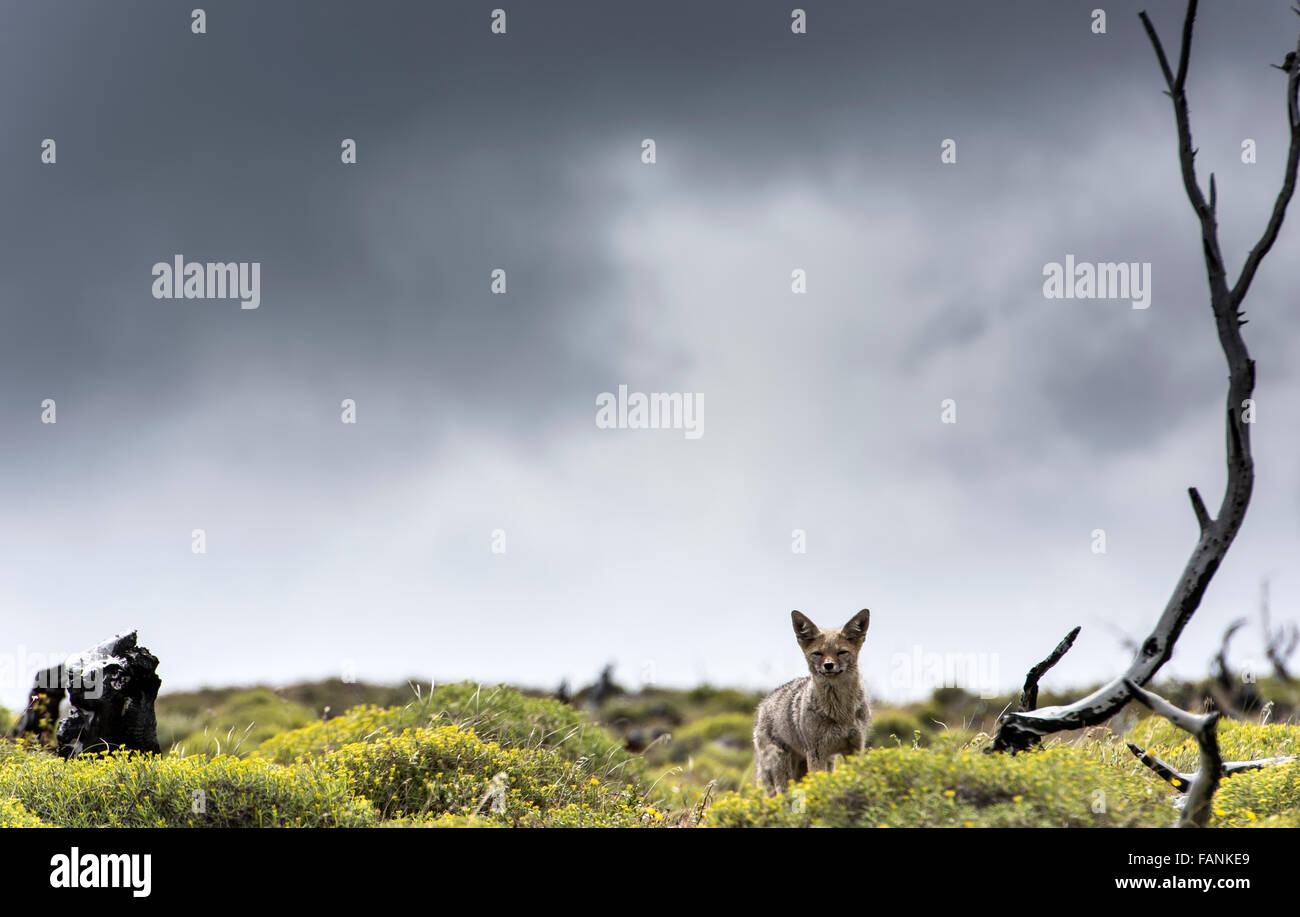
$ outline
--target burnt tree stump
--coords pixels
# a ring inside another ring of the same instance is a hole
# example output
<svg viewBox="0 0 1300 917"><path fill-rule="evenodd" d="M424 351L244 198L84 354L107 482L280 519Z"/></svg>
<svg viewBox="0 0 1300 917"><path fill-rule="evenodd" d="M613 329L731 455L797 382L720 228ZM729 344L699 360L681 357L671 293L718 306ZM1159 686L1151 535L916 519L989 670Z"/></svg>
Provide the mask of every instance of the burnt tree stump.
<svg viewBox="0 0 1300 917"><path fill-rule="evenodd" d="M161 753L156 734L155 701L162 681L155 673L160 660L146 649L137 645L137 632L114 636L89 649L70 657L61 665L39 672L27 706L14 729L14 735L35 734L45 737L53 733L59 756L70 759L84 752L124 749ZM71 711L53 729L63 697L70 701Z"/></svg>
<svg viewBox="0 0 1300 917"><path fill-rule="evenodd" d="M154 703L162 682L155 672L160 661L145 648L137 646L137 633L133 632L112 638L67 660L68 696L73 710L59 725L57 737L59 756L72 758L85 751L99 751L120 748L157 753L161 752L157 739Z"/></svg>

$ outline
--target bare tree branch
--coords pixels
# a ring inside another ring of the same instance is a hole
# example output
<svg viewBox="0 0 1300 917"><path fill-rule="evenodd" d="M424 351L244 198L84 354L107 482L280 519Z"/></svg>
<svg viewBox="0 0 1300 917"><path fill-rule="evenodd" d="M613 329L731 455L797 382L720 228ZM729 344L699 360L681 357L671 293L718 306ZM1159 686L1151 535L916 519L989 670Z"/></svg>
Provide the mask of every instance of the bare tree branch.
<svg viewBox="0 0 1300 917"><path fill-rule="evenodd" d="M1190 55L1193 28L1197 7L1197 0L1190 0L1186 14L1183 27L1179 69L1175 84L1171 89L1180 92L1184 89ZM1154 29L1149 33L1154 36ZM1146 13L1142 13L1143 19Z"/></svg>
<svg viewBox="0 0 1300 917"><path fill-rule="evenodd" d="M1220 648L1214 660L1215 678L1226 691L1232 691L1235 687L1233 678L1227 658L1230 643L1236 632L1246 625L1247 621L1245 618L1238 618L1229 624L1223 635Z"/></svg>
<svg viewBox="0 0 1300 917"><path fill-rule="evenodd" d="M1177 75L1171 69L1153 25L1144 11L1139 15L1157 56L1172 102L1179 141L1179 159L1185 191L1199 221L1213 313L1220 345L1229 368L1229 382L1226 402L1227 480L1217 516L1212 519L1194 490L1191 499L1201 533L1157 623L1122 676L1070 705L1003 714L992 748L1014 751L1034 745L1046 734L1100 724L1120 710L1132 697L1125 683L1146 684L1171 656L1174 644L1195 611L1242 524L1253 488L1253 461L1250 449L1250 426L1242 415L1255 385L1255 367L1241 335L1239 308L1255 270L1275 239L1292 192L1300 153L1300 117L1297 104L1300 68L1293 58L1286 88L1291 141L1287 173L1265 235L1247 260L1247 269L1232 291L1228 287L1219 243L1214 208L1207 203L1197 183L1185 87L1197 1L1189 0L1184 23Z"/></svg>
<svg viewBox="0 0 1300 917"><path fill-rule="evenodd" d="M1200 750L1200 769L1189 778L1176 772L1160 761L1164 769L1187 784L1187 799L1177 826L1182 827L1207 827L1212 810L1211 803L1225 769L1217 744L1217 725L1220 715L1217 711L1198 716L1179 709L1158 695L1145 690L1126 678L1123 682L1135 699L1195 737Z"/></svg>
<svg viewBox="0 0 1300 917"><path fill-rule="evenodd" d="M1201 224L1204 253L1212 298L1216 300L1227 295L1226 273L1217 235L1217 222L1213 210L1207 203L1196 179L1194 159L1197 151L1193 148L1187 100L1184 90L1190 54L1191 38L1198 4L1197 0L1189 0L1183 28L1178 74L1172 77L1160 42L1153 25L1144 10L1139 15L1160 61L1170 96L1173 102L1179 139L1179 157L1182 177L1187 195Z"/></svg>
<svg viewBox="0 0 1300 917"><path fill-rule="evenodd" d="M1189 487L1188 491L1199 526L1202 532L1208 529L1213 522L1196 487Z"/></svg>
<svg viewBox="0 0 1300 917"><path fill-rule="evenodd" d="M1022 711L1033 711L1037 706L1039 680L1069 651L1082 627L1076 626L1056 647L1047 658L1031 668L1027 674L1018 708Z"/></svg>
<svg viewBox="0 0 1300 917"><path fill-rule="evenodd" d="M1140 11L1139 16L1141 21L1155 50L1156 55L1167 85L1173 86L1175 79L1167 60L1165 53L1154 28L1145 11Z"/></svg>
<svg viewBox="0 0 1300 917"><path fill-rule="evenodd" d="M1212 664L1212 671L1220 690L1220 696L1216 696L1216 703L1227 712L1233 711L1237 705L1234 698L1238 692L1237 682L1232 673L1228 660L1229 645L1236 632L1247 624L1246 618L1239 618L1230 623L1223 636L1219 650Z"/></svg>
<svg viewBox="0 0 1300 917"><path fill-rule="evenodd" d="M1300 39L1294 52L1288 54L1286 64L1281 68L1288 74L1287 111L1290 138L1289 153L1285 168L1282 188L1275 201L1272 213L1260 240L1248 255L1238 280L1231 291L1232 305L1237 309L1243 301L1261 261L1275 242L1285 216L1285 212L1295 190L1297 169L1300 164L1300 108L1297 101L1300 84Z"/></svg>
<svg viewBox="0 0 1300 917"><path fill-rule="evenodd" d="M1132 743L1126 743L1129 750L1159 776L1180 792L1186 794L1199 775L1199 771L1189 774L1178 771L1158 757ZM1275 757L1222 763L1222 776L1227 777L1243 772L1260 769L1270 766L1288 763L1296 760L1296 756L1281 756Z"/></svg>
<svg viewBox="0 0 1300 917"><path fill-rule="evenodd" d="M1178 771L1159 758L1129 741L1126 747L1145 765L1180 792L1186 793L1193 777Z"/></svg>

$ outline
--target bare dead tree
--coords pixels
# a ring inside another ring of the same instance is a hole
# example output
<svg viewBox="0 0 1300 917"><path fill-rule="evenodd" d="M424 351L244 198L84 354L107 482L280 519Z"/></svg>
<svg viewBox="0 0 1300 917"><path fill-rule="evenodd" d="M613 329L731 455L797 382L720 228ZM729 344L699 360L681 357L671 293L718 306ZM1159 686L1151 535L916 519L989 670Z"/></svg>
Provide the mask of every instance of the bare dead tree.
<svg viewBox="0 0 1300 917"><path fill-rule="evenodd" d="M1224 693L1231 697L1236 688L1235 679L1233 675L1227 658L1230 643L1236 632L1246 625L1246 618L1239 618L1230 623L1224 633L1219 650L1212 664L1212 670L1214 678Z"/></svg>
<svg viewBox="0 0 1300 917"><path fill-rule="evenodd" d="M1260 611L1266 656L1273 667L1275 676L1284 683L1291 684L1294 680L1288 669L1289 658L1300 644L1300 630L1294 622L1289 622L1279 625L1276 629L1271 625L1268 581L1264 580L1261 585Z"/></svg>
<svg viewBox="0 0 1300 917"><path fill-rule="evenodd" d="M1229 373L1226 412L1227 481L1217 516L1212 517L1195 486L1188 491L1200 535L1164 610L1123 676L1069 705L1003 714L992 749L1018 751L1038 743L1044 735L1100 724L1120 710L1132 697L1126 682L1145 685L1171 656L1174 644L1199 605L1205 591L1242 524L1253 488L1253 462L1250 449L1250 428L1243 415L1255 385L1255 366L1242 337L1243 303L1262 260L1276 240L1295 187L1300 154L1300 68L1294 55L1282 66L1287 76L1286 103L1290 143L1282 184L1263 234L1249 253L1235 283L1230 287L1218 237L1216 183L1211 174L1208 202L1198 183L1185 87L1198 0L1189 0L1184 21L1177 72L1172 71L1150 18L1142 11L1140 18L1156 54L1173 107L1179 142L1179 158L1184 188L1199 222L1212 312ZM1295 50L1300 54L1300 37Z"/></svg>
<svg viewBox="0 0 1300 917"><path fill-rule="evenodd" d="M1237 632L1247 624L1246 618L1239 618L1230 623L1223 635L1219 649L1211 664L1213 683L1208 687L1215 706L1229 716L1236 719L1244 718L1244 707L1252 706L1257 699L1244 680L1233 674L1228 658L1230 643Z"/></svg>

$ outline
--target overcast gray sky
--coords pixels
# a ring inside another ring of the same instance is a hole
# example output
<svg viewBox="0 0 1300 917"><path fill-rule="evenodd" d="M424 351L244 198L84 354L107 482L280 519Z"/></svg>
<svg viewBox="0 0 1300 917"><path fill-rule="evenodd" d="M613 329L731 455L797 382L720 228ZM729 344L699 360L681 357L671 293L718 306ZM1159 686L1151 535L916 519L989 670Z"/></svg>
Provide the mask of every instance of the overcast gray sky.
<svg viewBox="0 0 1300 917"><path fill-rule="evenodd" d="M796 607L827 627L872 608L864 665L874 694L902 698L929 686L897 679L897 653L982 654L1008 689L1076 623L1084 634L1049 680L1056 687L1111 677L1128 661L1108 623L1141 637L1159 615L1197 533L1184 488L1196 484L1214 508L1222 491L1224 366L1209 312L1197 227L1178 178L1173 114L1134 7L1109 3L1106 35L1091 32L1093 1L1077 2L806 3L808 34L790 33L791 2L208 2L205 36L176 3L0 1L0 506L0 630L12 669L35 653L68 653L132 627L160 658L164 689L336 676L586 682L612 659L620 680L772 686L801 670L787 615ZM1255 497L1244 528L1166 671L1199 677L1229 620L1255 610L1260 577L1271 576L1274 613L1293 618L1300 603L1300 310L1296 310L1300 213L1293 213L1248 298L1246 339L1258 364ZM1276 69L1300 27L1286 0L1203 4L1188 85L1203 181L1217 171L1224 250L1234 272L1263 227L1285 161L1285 77ZM180 253L193 260L261 262L261 304L152 298L152 265ZM1076 259L1152 263L1152 304L1043 298L1043 265ZM704 393L704 432L597 429L596 396L623 383L633 391ZM1151 0L1146 6L1175 54L1183 4ZM0 684L0 704L21 703L25 674ZM1260 656L1256 629L1237 640L1242 660ZM490 10L505 5L507 34L490 33ZM504 297L488 289L496 267L509 273ZM40 163L42 139L57 141L57 164ZM357 140L357 164L340 162L342 139ZM344 398L356 399L357 424L339 422ZM791 293L792 269L807 271L807 294ZM957 163L940 163L943 139L957 141ZM1258 163L1241 163L1243 139L1257 141ZM57 401L57 424L41 423L42 400ZM957 401L957 424L939 422L946 398ZM191 552L194 528L206 530L207 554ZM657 162L641 162L642 139L655 139ZM807 554L792 552L792 530L807 532ZM491 552L494 529L506 531L506 554Z"/></svg>

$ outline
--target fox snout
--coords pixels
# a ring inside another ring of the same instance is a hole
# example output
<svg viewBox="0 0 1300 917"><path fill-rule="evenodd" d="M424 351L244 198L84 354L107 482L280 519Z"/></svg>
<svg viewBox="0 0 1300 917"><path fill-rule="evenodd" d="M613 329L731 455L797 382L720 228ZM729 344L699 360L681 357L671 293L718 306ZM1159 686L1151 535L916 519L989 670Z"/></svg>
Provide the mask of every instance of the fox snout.
<svg viewBox="0 0 1300 917"><path fill-rule="evenodd" d="M847 670L849 661L845 655L838 654L833 657L822 657L819 661L815 656L811 668L815 674L826 676L839 675Z"/></svg>

